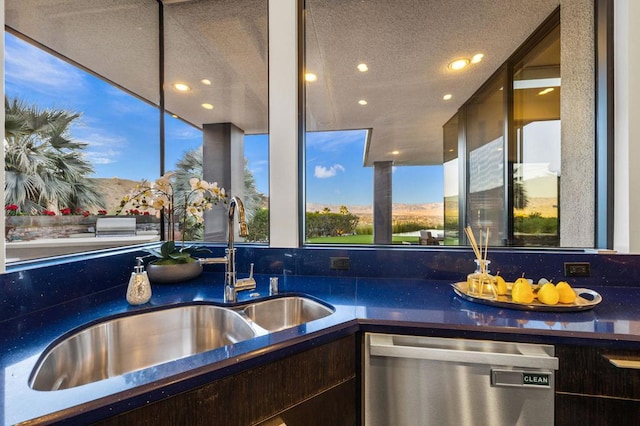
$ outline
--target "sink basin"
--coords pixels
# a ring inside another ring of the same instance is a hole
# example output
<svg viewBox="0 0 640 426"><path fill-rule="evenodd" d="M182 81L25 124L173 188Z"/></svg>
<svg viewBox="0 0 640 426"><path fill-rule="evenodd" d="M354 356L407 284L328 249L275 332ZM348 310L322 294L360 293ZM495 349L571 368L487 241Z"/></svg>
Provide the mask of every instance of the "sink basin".
<svg viewBox="0 0 640 426"><path fill-rule="evenodd" d="M94 325L70 336L46 351L37 363L29 381L30 387L36 390L52 391L74 387L178 359L255 337L256 332L240 313L222 307L207 305L190 305L116 318Z"/></svg>
<svg viewBox="0 0 640 426"><path fill-rule="evenodd" d="M256 302L244 308L243 313L256 324L264 329L272 332L296 326L331 315L334 309L308 298L299 296L288 296Z"/></svg>
<svg viewBox="0 0 640 426"><path fill-rule="evenodd" d="M245 306L233 308L210 305L192 305L173 307L108 319L74 333L50 346L38 360L29 380L29 385L33 390L52 391L71 388L121 375L235 343L271 332L297 326L333 314L332 308L309 298L300 296L287 296L250 303Z"/></svg>

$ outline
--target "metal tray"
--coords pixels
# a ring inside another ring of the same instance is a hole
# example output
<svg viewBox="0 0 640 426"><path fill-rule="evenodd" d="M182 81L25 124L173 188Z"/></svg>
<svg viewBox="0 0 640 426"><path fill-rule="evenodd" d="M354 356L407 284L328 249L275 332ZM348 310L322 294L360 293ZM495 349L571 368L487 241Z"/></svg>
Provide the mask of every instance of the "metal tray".
<svg viewBox="0 0 640 426"><path fill-rule="evenodd" d="M563 312L582 311L591 309L602 301L602 296L597 292L593 290L585 288L573 288L577 296L575 301L571 304L546 305L536 300L529 304L525 304L512 301L509 288L507 295L495 297L491 295L486 295L480 296L470 295L467 291L467 282L458 282L451 285L455 293L462 298L472 302L511 309L552 312Z"/></svg>

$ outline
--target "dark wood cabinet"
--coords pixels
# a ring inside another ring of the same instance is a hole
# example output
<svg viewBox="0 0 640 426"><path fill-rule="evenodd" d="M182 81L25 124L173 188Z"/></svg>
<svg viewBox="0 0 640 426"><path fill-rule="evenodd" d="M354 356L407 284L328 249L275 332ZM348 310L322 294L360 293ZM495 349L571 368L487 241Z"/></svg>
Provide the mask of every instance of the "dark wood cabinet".
<svg viewBox="0 0 640 426"><path fill-rule="evenodd" d="M178 424L201 425L235 425L244 426L258 424L280 426L283 422L287 426L326 424L339 425L356 425L357 394L356 371L356 336L352 335L272 362L240 373L217 380L204 386L136 409L102 421L99 425L174 425Z"/></svg>
<svg viewBox="0 0 640 426"><path fill-rule="evenodd" d="M606 346L580 346L558 345L556 349L556 355L559 359L559 369L556 376L556 404L555 409L556 425L637 425L640 421L640 348L623 350L606 348Z"/></svg>
<svg viewBox="0 0 640 426"><path fill-rule="evenodd" d="M263 422L259 422L259 426L324 426L328 425L345 426L351 426L356 425L355 407L356 395L355 379L352 379L333 388L323 392L299 404L294 406Z"/></svg>

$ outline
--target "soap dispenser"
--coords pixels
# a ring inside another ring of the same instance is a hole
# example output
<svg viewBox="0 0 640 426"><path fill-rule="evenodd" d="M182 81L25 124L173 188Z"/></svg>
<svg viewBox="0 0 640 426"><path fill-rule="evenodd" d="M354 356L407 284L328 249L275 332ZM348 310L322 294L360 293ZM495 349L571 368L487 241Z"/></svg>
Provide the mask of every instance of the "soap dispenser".
<svg viewBox="0 0 640 426"><path fill-rule="evenodd" d="M152 293L149 279L142 263L142 258L138 257L137 259L137 265L135 266L130 278L126 295L127 301L132 305L138 305L146 303L150 300Z"/></svg>

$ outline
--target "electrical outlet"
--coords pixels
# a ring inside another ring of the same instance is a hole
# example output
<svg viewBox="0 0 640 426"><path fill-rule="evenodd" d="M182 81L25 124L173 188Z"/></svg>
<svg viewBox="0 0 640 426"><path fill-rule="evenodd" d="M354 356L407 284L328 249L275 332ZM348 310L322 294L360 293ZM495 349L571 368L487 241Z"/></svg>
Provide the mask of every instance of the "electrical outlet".
<svg viewBox="0 0 640 426"><path fill-rule="evenodd" d="M349 270L350 268L350 258L348 257L330 257L330 269L333 270Z"/></svg>
<svg viewBox="0 0 640 426"><path fill-rule="evenodd" d="M565 277L590 277L590 262L564 262L564 273Z"/></svg>

